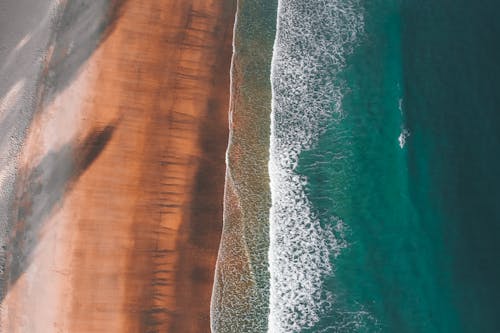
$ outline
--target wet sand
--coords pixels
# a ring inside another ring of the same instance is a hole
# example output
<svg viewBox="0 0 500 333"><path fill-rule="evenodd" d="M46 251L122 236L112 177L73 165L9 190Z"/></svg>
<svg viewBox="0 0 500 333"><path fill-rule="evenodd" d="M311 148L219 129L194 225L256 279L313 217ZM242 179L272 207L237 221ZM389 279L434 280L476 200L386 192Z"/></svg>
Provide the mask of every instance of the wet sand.
<svg viewBox="0 0 500 333"><path fill-rule="evenodd" d="M12 256L7 269L11 277L1 309L1 330L10 332L209 332L209 309L215 264L221 229L229 94L229 67L235 3L231 0L220 1L200 0L182 1L129 0L124 3L109 35L83 66L72 82L43 107L32 123L20 161L15 208L18 220L11 237L19 256Z"/></svg>
<svg viewBox="0 0 500 333"><path fill-rule="evenodd" d="M236 326L240 332L264 333L269 331L267 325L269 311L269 285L270 281L268 257L269 253L269 215L271 204L270 182L268 169L270 140L271 89L270 74L275 32L277 1L255 0L253 1L239 1L238 6L238 18L235 28L233 61L232 66L232 92L230 110L230 137L227 154L226 191L224 210L224 225L215 278L212 307L212 329L214 333L233 333Z"/></svg>

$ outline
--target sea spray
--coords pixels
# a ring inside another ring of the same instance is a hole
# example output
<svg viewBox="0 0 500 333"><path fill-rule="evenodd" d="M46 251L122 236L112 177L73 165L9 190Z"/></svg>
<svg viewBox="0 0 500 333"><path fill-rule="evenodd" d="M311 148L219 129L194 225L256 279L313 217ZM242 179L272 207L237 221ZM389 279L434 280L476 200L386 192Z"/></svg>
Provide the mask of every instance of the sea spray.
<svg viewBox="0 0 500 333"><path fill-rule="evenodd" d="M278 6L277 27L271 71L272 93L271 139L269 168L272 203L270 218L270 245L269 254L270 284L270 299L269 332L298 332L311 327L319 320L323 310L335 303L334 295L322 288L324 278L334 273L330 258L337 255L346 244L343 235L345 227L343 220L334 217L328 226L322 225L313 211L305 190L308 178L296 172L300 154L314 146L316 140L323 130L322 125L333 120L342 121L342 98L347 88L337 76L346 65L346 56L351 53L363 28L363 16L358 0L317 0L313 1L297 0L280 0Z"/></svg>
<svg viewBox="0 0 500 333"><path fill-rule="evenodd" d="M269 277L268 264L270 189L267 165L268 161L270 129L271 97L270 75L272 48L275 35L276 2L267 0L238 0L234 33L233 54L231 74L230 133L228 147L224 207L224 223L216 270L211 307L211 332L225 332L258 333L267 331L267 320L269 309Z"/></svg>

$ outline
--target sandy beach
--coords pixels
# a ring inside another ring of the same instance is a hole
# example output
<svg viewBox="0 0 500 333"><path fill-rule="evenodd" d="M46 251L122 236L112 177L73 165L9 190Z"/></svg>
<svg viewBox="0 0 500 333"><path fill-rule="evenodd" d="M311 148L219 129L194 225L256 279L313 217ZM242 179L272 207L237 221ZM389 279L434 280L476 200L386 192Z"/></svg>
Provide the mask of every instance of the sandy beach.
<svg viewBox="0 0 500 333"><path fill-rule="evenodd" d="M1 330L7 332L209 332L209 313L212 285L221 229L225 166L224 157L228 137L229 70L235 1L183 0L160 1L148 0L128 0L116 6L99 44L63 87L49 88L31 122L19 158L13 206L14 225L10 233L6 270L5 293L1 307ZM78 39L72 40L62 52L56 36L55 47L49 50L45 75L50 77L52 64L64 64L64 57L78 51Z"/></svg>

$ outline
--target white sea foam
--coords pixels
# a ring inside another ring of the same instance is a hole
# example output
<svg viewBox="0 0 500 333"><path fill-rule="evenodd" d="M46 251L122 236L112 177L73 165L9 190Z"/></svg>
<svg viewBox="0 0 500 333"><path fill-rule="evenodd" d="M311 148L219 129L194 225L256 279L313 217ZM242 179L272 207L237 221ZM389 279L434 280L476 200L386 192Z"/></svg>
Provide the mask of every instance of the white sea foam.
<svg viewBox="0 0 500 333"><path fill-rule="evenodd" d="M410 133L408 129L402 128L402 129L398 138L399 144L401 149L403 149L406 143L407 138L410 136Z"/></svg>
<svg viewBox="0 0 500 333"><path fill-rule="evenodd" d="M346 57L352 51L363 28L363 17L359 0L280 0L278 7L277 32L274 47L271 78L273 90L269 171L272 196L272 206L270 216L270 240L269 259L271 280L270 285L270 300L269 333L298 332L305 328L311 327L319 320L322 310L335 303L334 295L325 293L322 286L325 277L334 272L329 258L338 254L345 245L343 234L345 226L341 220L334 218L329 228L322 227L317 216L312 212L310 203L304 189L308 179L295 172L300 152L313 147L325 124L335 118L339 121L343 118L342 101L346 88L337 77L340 71L345 67Z"/></svg>

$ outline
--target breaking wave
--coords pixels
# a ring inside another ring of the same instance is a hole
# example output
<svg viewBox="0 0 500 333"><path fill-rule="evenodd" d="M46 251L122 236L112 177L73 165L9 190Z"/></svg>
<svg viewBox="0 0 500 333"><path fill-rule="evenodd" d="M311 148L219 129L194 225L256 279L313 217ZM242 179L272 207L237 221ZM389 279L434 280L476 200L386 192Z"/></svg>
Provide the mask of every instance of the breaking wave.
<svg viewBox="0 0 500 333"><path fill-rule="evenodd" d="M322 288L324 278L334 273L330 258L337 256L346 244L343 235L346 227L341 219L333 217L328 227L322 226L312 210L311 204L305 192L308 178L296 172L300 153L313 147L324 128L324 124L342 120L342 100L347 88L337 76L346 64L346 56L351 53L363 28L363 14L358 0L280 0L278 6L277 31L274 48L271 73L273 99L272 104L270 153L269 167L272 204L270 215L270 247L269 252L270 280L270 312L268 324L269 332L297 332L312 327L318 322L323 310L334 305L334 296Z"/></svg>

